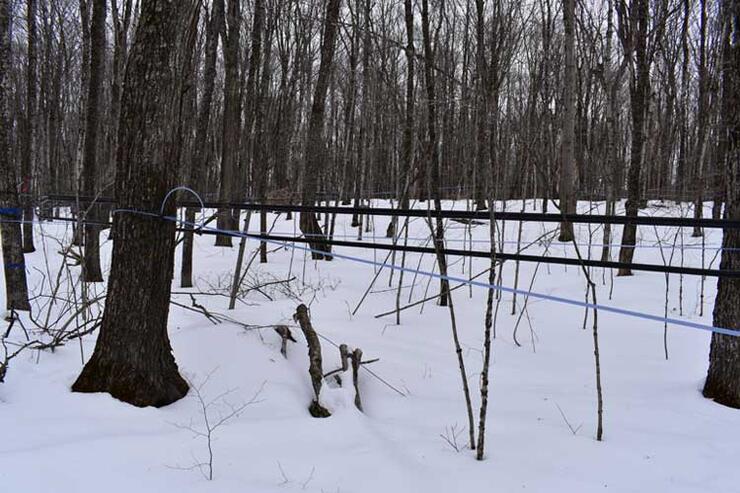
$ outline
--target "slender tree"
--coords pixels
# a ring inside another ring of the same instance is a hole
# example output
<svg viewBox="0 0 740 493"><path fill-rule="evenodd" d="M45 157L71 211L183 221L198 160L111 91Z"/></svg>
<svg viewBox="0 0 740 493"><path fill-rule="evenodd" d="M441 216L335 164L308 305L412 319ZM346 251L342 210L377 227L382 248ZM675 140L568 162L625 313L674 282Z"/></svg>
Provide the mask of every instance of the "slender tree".
<svg viewBox="0 0 740 493"><path fill-rule="evenodd" d="M97 161L98 139L102 89L104 75L103 70L105 63L106 41L105 31L106 11L106 1L101 1L93 2L92 19L90 31L91 37L89 61L89 69L85 123L82 178L84 195L92 198L98 191L97 186L98 168ZM82 279L86 282L102 282L103 278L100 264L99 243L99 227L92 224L86 224L84 230L84 253L82 269ZM102 218L98 212L100 208L92 202L83 202L88 209L86 218L96 222Z"/></svg>
<svg viewBox="0 0 740 493"><path fill-rule="evenodd" d="M631 60L630 107L632 124L629 168L627 182L626 216L637 217L640 208L641 192L641 174L644 156L645 138L645 127L648 114L650 87L650 59L648 55L649 17L649 0L633 0L627 8L622 1L617 9L618 15L620 36L626 57ZM619 255L620 262L630 264L634 256L634 249L636 242L636 224L624 224L621 247ZM633 274L629 267L621 267L617 274L621 276L629 276Z"/></svg>
<svg viewBox="0 0 740 493"><path fill-rule="evenodd" d="M440 167L439 152L437 134L437 105L434 69L434 54L432 48L429 7L428 0L422 0L422 37L424 49L424 70L427 110L427 153L429 160L427 171L429 178L426 182L431 189L426 191L427 196L432 195L434 202L435 210L441 210ZM434 239L438 266L441 274L447 276L447 260L443 252L444 246L444 227L442 218L438 216L435 223ZM442 278L440 282L440 306L448 306L449 280Z"/></svg>
<svg viewBox="0 0 740 493"><path fill-rule="evenodd" d="M222 152L219 197L221 201L238 200L242 199L240 191L241 179L238 166L241 131L241 117L242 109L240 89L240 74L239 57L241 22L240 0L228 0L226 14L226 29L221 30L222 35L224 58L224 103L222 131ZM219 210L218 223L218 229L230 230L234 231L238 229L238 212L224 208ZM232 246L231 235L218 235L216 239L216 246Z"/></svg>
<svg viewBox="0 0 740 493"><path fill-rule="evenodd" d="M211 120L212 106L215 85L217 49L218 45L218 27L223 24L224 6L223 0L214 0L211 5L211 14L207 23L203 77L204 84L196 125L196 133L194 150L190 167L190 184L197 190L202 190L205 185L208 168L208 148L204 144L208 139L208 132ZM183 244L181 268L181 287L192 287L193 247L193 227L186 226L186 231ZM186 222L195 223L196 211L193 207L186 210Z"/></svg>
<svg viewBox="0 0 740 493"><path fill-rule="evenodd" d="M475 188L476 210L483 210L487 209L486 200L487 178L490 172L490 165L488 153L490 136L487 132L490 128L490 119L495 117L490 114L490 93L492 88L488 74L485 38L485 0L476 0L476 44L477 100L477 136L475 160Z"/></svg>
<svg viewBox="0 0 740 493"><path fill-rule="evenodd" d="M23 200L23 251L27 253L35 252L33 233L33 227L34 215L31 194L33 190L34 178L33 180L36 151L36 122L37 100L37 36L36 21L37 7L36 0L26 0L27 45L26 100L25 130L23 142L21 171L22 175L22 184L21 191L24 195Z"/></svg>
<svg viewBox="0 0 740 493"><path fill-rule="evenodd" d="M576 89L575 40L575 0L563 0L564 44L565 71L563 92L564 110L562 131L560 181L559 185L560 199L560 210L562 214L574 214L576 210L576 197L574 191L576 166L574 152L576 105ZM573 224L563 220L560 225L559 241L573 241Z"/></svg>

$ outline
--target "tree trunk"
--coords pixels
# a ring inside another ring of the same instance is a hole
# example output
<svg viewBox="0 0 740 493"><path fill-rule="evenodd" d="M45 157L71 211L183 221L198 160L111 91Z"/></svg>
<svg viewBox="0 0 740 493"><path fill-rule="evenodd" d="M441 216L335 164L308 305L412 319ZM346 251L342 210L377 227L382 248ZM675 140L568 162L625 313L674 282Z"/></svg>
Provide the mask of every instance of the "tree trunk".
<svg viewBox="0 0 740 493"><path fill-rule="evenodd" d="M98 191L96 186L98 171L97 159L99 119L106 47L105 25L106 15L106 2L100 1L93 3L89 65L89 75L87 92L86 115L83 154L83 196L94 197ZM100 264L99 243L99 237L100 227L86 223L84 230L84 254L82 266L82 282L102 282L103 278ZM83 202L85 211L85 219L97 222L102 218L98 212L101 207L93 202Z"/></svg>
<svg viewBox="0 0 740 493"><path fill-rule="evenodd" d="M413 143L414 131L414 87L415 61L414 32L413 28L414 22L413 9L411 0L404 0L404 16L406 28L407 43L406 50L407 74L406 80L405 115L403 134L402 153L403 151L402 166L401 186L404 187L400 201L400 209L406 209L409 207L409 194L412 184L410 183L414 160L414 147Z"/></svg>
<svg viewBox="0 0 740 493"><path fill-rule="evenodd" d="M223 117L221 175L219 191L219 201L239 200L243 198L238 189L240 183L238 165L241 130L241 112L240 75L238 51L240 47L240 0L228 0L227 17L227 31L223 40L225 85L224 94L224 112ZM238 231L239 212L224 208L218 211L218 228L223 230ZM216 246L232 246L232 238L228 235L217 235L216 240Z"/></svg>
<svg viewBox="0 0 740 493"><path fill-rule="evenodd" d="M36 0L27 0L27 63L25 135L23 140L22 161L21 171L22 175L23 211L23 253L30 253L35 251L33 233L34 212L32 204L33 178L36 148L35 149L37 97L37 50L36 13Z"/></svg>
<svg viewBox="0 0 740 493"><path fill-rule="evenodd" d="M634 17L630 12L630 19L636 27L636 31L633 36L635 56L635 67L633 73L633 81L630 87L630 108L632 120L632 140L630 152L630 165L628 175L627 188L626 217L637 217L640 205L641 189L641 171L644 151L645 129L645 124L649 102L648 98L650 91L650 65L647 54L647 44L649 16L649 0L636 0L637 4ZM619 255L619 261L631 265L634 254L634 247L636 243L636 224L627 224L623 227L622 242ZM618 272L618 276L629 276L633 273L629 267L621 267ZM620 22L623 26L627 22L626 15L620 15ZM633 42L626 42L626 46L631 46Z"/></svg>
<svg viewBox="0 0 740 493"><path fill-rule="evenodd" d="M328 0L321 51L321 61L311 109L306 147L306 157L303 180L302 205L312 206L315 202L318 184L318 178L323 169L323 161L327 152L324 140L324 114L326 97L333 64L340 6L340 0ZM301 231L310 240L317 239L322 240L326 238L319 224L315 214L310 212L301 212L299 221ZM321 252L330 253L330 245L320 242L309 242L313 258L331 260L331 255L327 255Z"/></svg>
<svg viewBox="0 0 740 493"><path fill-rule="evenodd" d="M112 265L103 322L93 355L72 387L75 392L107 392L116 398L139 407L167 405L183 397L188 392L188 385L180 375L171 348L167 332L167 323L173 266L175 223L133 213L120 213L114 217L114 239ZM140 16L126 72L118 137L116 199L122 209L159 212L163 199L171 187L178 159L179 142L175 139L177 129L179 92L173 47L178 47L177 22L182 4L179 0L144 0L140 5ZM174 205L170 202L164 210L167 215L174 214Z"/></svg>
<svg viewBox="0 0 740 493"><path fill-rule="evenodd" d="M709 367L703 391L704 396L724 405L740 409L740 337L714 333L712 336ZM740 33L736 30L740 22L740 0L725 0L723 6L727 31L724 46L726 59L722 82L726 108L737 108L740 103ZM725 219L740 221L740 116L737 111L723 112L727 148L726 161L726 200ZM719 278L713 317L714 326L737 330L740 334L740 278ZM740 230L724 229L723 248L720 269L730 271L740 270Z"/></svg>
<svg viewBox="0 0 740 493"><path fill-rule="evenodd" d="M422 0L422 30L424 50L424 62L425 83L427 95L428 150L430 158L429 171L429 185L430 189L427 193L431 192L436 210L441 210L440 187L440 172L436 122L436 109L437 105L435 93L435 82L433 70L434 64L429 23L429 11L428 0ZM444 227L442 218L438 216L436 220L434 235L435 249L437 253L437 259L440 275L447 276L447 264L444 252ZM440 306L448 306L449 281L445 279L440 279L440 296L439 300Z"/></svg>
<svg viewBox="0 0 740 493"><path fill-rule="evenodd" d="M0 0L0 208L11 209L8 213L0 215L0 234L2 242L3 262L5 277L6 309L30 311L24 260L22 249L22 239L21 224L17 221L22 217L17 189L15 168L10 158L10 138L11 123L9 115L9 97L11 55L10 32L10 0Z"/></svg>
<svg viewBox="0 0 740 493"><path fill-rule="evenodd" d="M696 142L694 146L694 159L693 157L695 191L694 202L694 219L701 219L703 215L703 196L705 192L704 170L707 129L709 121L708 97L709 85L706 55L707 33L707 16L705 0L700 0L700 31L698 73L698 83L697 132ZM703 233L702 227L694 226L691 237L701 237Z"/></svg>
<svg viewBox="0 0 740 493"><path fill-rule="evenodd" d="M563 13L565 36L565 67L564 90L563 96L564 100L564 111L562 135L561 161L559 190L560 194L560 210L562 214L574 214L576 210L576 199L574 191L575 173L575 161L574 148L576 107L575 109L576 91L575 40L575 0L563 0ZM563 220L560 224L559 242L572 241L574 236L573 224Z"/></svg>
<svg viewBox="0 0 740 493"><path fill-rule="evenodd" d="M489 115L490 103L490 92L491 86L486 65L485 40L485 15L484 0L476 0L476 52L477 88L478 104L476 121L477 125L475 178L475 194L476 210L483 210L487 209L486 198L487 181L490 171L490 163L487 154L489 147L487 131L490 129L489 118L495 118L495 115Z"/></svg>
<svg viewBox="0 0 740 493"><path fill-rule="evenodd" d="M223 0L214 0L212 4L211 13L207 28L203 76L204 84L201 101L198 113L195 142L189 182L196 191L205 185L205 178L208 167L207 156L208 149L205 144L208 140L208 130L211 118L211 109L215 84L218 40L218 27L223 24L224 6ZM181 287L192 287L193 243L194 241L192 227L186 226L183 245L181 268ZM186 213L186 221L192 224L195 220L195 209L189 207Z"/></svg>

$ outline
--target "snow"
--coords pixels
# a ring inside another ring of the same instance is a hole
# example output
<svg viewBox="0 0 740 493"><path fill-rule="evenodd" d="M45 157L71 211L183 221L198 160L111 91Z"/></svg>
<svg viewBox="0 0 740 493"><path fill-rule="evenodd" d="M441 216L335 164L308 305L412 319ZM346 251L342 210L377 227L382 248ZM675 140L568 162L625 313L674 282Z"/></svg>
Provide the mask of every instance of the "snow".
<svg viewBox="0 0 740 493"><path fill-rule="evenodd" d="M479 463L466 445L467 420L447 309L430 303L402 312L400 327L392 317L373 318L395 306L395 290L388 291L389 270L385 270L355 316L350 315L373 277L373 267L340 259L318 263L305 258L304 252L286 249L269 253L269 264L252 263L250 283L296 276L291 297L276 285L268 290L273 302L254 290L231 312L226 297L195 296L207 308L251 325L289 324L298 302L310 304L313 325L323 337L324 372L339 367L339 352L329 341L362 348L366 359L381 358L368 368L405 395L401 395L365 371L359 377L365 414L356 411L350 373L344 376L344 388L325 383L321 399L334 415L327 419L313 419L306 410L312 395L305 342L298 328L291 329L299 343L289 345L287 361L279 354L280 339L272 329L250 330L233 323L210 324L202 315L171 306L169 331L179 370L194 384L201 384L205 400L217 398L209 413L216 418L256 397L256 401L214 432L214 481L207 481L194 465L207 457L207 442L185 428L202 429L202 414L194 392L169 407L138 409L103 395L72 394L69 389L95 345L94 334L51 352L27 351L11 362L5 384L0 384L0 492L265 492L552 491L577 492L609 491L740 492L740 473L736 459L740 444L740 413L703 398L700 392L707 365L710 334L697 330L668 327L669 360L663 356L663 324L599 312L599 329L605 406L603 443L595 440L596 404L591 317L583 331L583 309L533 299L528 302L529 321L523 316L518 332L519 348L511 336L519 314L511 316L511 295L503 294L493 349L485 460ZM609 299L610 275L593 268L600 303L663 315L665 275L639 272L631 278L614 278L613 298ZM477 419L486 290L463 287L453 293ZM212 236L196 237L195 292L227 287L238 248L214 248ZM533 290L583 300L586 285L579 268L540 265ZM36 228L38 251L28 257L30 284L38 292L45 267L43 245L53 269L61 261L52 238L70 237L67 226L55 223ZM683 276L683 318L710 324L716 282L706 279L704 315L700 316L700 278ZM670 275L669 316L679 317L679 275ZM382 262L386 252L340 248L335 251ZM636 250L637 261L662 264L658 248ZM526 224L523 244L556 225ZM518 287L527 289L536 266L522 263ZM469 277L468 263L451 259L450 275ZM450 221L447 235L452 240L467 237L465 226ZM273 233L293 234L295 223L279 217ZM641 227L638 233L641 244L656 244L653 227ZM347 216L337 217L337 234L355 235ZM411 222L412 238L429 235L423 219ZM686 250L684 265L701 266L699 250ZM421 299L429 279L418 276L412 298ZM674 206L647 210L654 214L690 215ZM506 262L502 283L512 287L514 263ZM381 242L388 220L376 217L374 233ZM572 254L572 248L553 242L549 255ZM721 231L707 230L706 244L721 244ZM486 225L472 228L474 239L485 240L489 232ZM459 453L440 436L458 433ZM657 228L669 246L673 242L674 228ZM588 225L576 225L579 242L588 242ZM473 274L487 268L486 259L473 259ZM517 224L506 224L507 240L516 240ZM688 228L683 231L685 245L698 243ZM102 254L107 267L112 243L105 241ZM426 254L421 269L432 270L434 259ZM189 291L180 288L177 267L172 291ZM173 295L179 303L190 305L188 295ZM411 254L406 265L416 267L419 256ZM510 200L506 210L520 210L521 204ZM602 233L594 227L593 243L600 243ZM24 340L16 325L11 340ZM414 276L404 274L404 286L410 286ZM543 246L532 246L526 253L543 252ZM436 292L438 281L432 280L428 294ZM466 207L461 201L444 207ZM257 242L248 242L250 255ZM715 253L708 251L706 266Z"/></svg>

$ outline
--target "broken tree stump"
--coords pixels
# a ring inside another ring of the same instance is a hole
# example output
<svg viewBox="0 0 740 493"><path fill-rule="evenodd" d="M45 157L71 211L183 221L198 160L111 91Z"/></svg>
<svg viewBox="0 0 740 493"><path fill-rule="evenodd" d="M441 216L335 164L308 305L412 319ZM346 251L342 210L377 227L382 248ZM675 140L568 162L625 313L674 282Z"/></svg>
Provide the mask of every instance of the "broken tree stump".
<svg viewBox="0 0 740 493"><path fill-rule="evenodd" d="M294 320L299 323L307 342L308 347L309 365L309 374L311 378L314 394L314 399L309 407L309 411L313 417L321 418L331 416L330 412L320 404L320 394L323 377L321 347L318 336L311 323L307 307L303 304L298 306L294 315Z"/></svg>

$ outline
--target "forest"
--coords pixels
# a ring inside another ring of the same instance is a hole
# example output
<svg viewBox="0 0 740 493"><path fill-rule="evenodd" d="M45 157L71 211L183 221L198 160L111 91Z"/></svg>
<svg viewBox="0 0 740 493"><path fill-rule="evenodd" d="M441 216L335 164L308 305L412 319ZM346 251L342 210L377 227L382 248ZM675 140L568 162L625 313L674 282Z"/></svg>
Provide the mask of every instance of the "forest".
<svg viewBox="0 0 740 493"><path fill-rule="evenodd" d="M518 490L551 491L738 491L740 478L735 462L740 434L740 0L0 0L0 236L2 240L0 347L0 490L32 492L140 491L307 491L326 492Z"/></svg>

